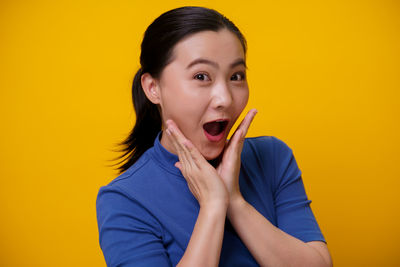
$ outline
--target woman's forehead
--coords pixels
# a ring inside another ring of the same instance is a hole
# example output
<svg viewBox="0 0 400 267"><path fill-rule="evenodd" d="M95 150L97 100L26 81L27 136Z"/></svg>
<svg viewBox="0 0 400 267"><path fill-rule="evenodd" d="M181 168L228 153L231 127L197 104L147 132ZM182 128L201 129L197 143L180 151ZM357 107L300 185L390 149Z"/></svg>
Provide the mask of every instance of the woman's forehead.
<svg viewBox="0 0 400 267"><path fill-rule="evenodd" d="M244 51L240 41L235 34L225 29L216 32L214 31L204 31L193 34L179 42L175 45L173 53L174 62L181 65L183 64L186 69L192 67L198 63L207 63L215 67L219 67L230 66L234 63L240 60L245 61Z"/></svg>

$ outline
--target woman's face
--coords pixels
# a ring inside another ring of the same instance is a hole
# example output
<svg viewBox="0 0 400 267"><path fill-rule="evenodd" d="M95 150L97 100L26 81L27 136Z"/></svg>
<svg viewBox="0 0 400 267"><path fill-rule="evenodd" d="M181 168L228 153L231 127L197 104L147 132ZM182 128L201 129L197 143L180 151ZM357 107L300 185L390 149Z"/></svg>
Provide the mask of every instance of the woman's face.
<svg viewBox="0 0 400 267"><path fill-rule="evenodd" d="M158 82L159 88L159 104L161 108L164 130L168 119L172 119L177 125L186 138L190 140L207 160L214 159L219 156L223 149L230 130L247 103L249 94L246 76L245 55L241 44L238 38L228 30L224 29L217 32L211 31L205 31L194 34L177 43L174 49L172 62L165 67ZM171 152L177 154L171 141L167 135L163 134L161 140L162 145Z"/></svg>

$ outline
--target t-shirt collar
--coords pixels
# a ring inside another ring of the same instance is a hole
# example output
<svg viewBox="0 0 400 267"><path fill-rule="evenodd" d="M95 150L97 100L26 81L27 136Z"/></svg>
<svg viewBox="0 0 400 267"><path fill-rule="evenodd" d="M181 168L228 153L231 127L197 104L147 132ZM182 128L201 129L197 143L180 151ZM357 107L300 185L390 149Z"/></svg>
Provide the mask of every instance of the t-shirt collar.
<svg viewBox="0 0 400 267"><path fill-rule="evenodd" d="M160 140L162 135L162 131L160 131L155 139L154 144L154 151L153 155L155 160L159 163L160 163L162 167L171 172L180 176L183 176L178 168L174 166L177 161L178 163L179 159L180 158L176 155L170 152L161 145Z"/></svg>

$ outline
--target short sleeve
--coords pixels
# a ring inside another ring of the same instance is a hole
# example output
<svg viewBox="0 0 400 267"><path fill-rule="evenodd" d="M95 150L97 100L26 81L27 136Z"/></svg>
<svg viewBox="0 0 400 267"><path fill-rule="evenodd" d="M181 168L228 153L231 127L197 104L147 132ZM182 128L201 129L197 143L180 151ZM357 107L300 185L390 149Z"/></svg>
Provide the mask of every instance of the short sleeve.
<svg viewBox="0 0 400 267"><path fill-rule="evenodd" d="M274 145L275 173L273 186L274 194L275 207L277 219L277 224L278 228L291 235L305 242L316 241L321 241L326 242L321 232L310 206L311 200L309 200L306 194L302 178L302 173L298 166L292 151L285 143L277 138L273 138L275 139Z"/></svg>
<svg viewBox="0 0 400 267"><path fill-rule="evenodd" d="M106 186L101 188L98 194L96 204L100 246L103 252L107 266L133 266L140 267L157 266L164 267L171 266L168 256L162 242L162 231L156 219L139 203L132 198L127 196L123 191Z"/></svg>

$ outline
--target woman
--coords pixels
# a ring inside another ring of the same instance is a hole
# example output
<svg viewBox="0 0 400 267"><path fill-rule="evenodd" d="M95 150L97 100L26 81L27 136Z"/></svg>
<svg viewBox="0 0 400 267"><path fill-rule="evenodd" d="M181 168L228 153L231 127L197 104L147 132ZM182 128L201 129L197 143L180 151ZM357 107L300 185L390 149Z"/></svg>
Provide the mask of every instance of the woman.
<svg viewBox="0 0 400 267"><path fill-rule="evenodd" d="M225 17L214 10L198 7L183 7L166 12L156 19L146 30L141 47L141 67L135 76L132 89L137 120L133 130L125 142L125 163L120 167L121 175L99 191L97 202L97 214L101 246L108 266L321 266L331 266L331 260L324 238L311 211L299 170L291 150L285 143L274 137L244 138L255 115L255 109L250 111L227 143L228 133L246 105L249 93L246 78L246 41L235 25Z"/></svg>

